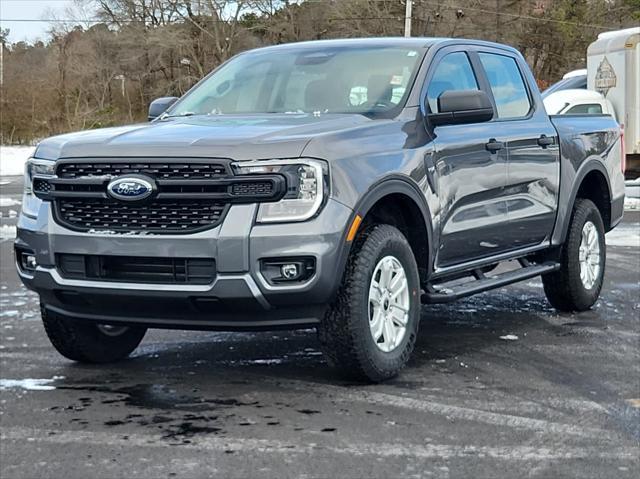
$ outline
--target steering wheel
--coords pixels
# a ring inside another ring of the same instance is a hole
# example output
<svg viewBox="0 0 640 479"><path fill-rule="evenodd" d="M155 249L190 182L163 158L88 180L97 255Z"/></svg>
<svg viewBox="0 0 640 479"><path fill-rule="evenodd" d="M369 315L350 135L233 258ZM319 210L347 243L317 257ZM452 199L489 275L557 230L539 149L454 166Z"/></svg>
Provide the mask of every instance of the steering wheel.
<svg viewBox="0 0 640 479"><path fill-rule="evenodd" d="M395 105L392 101L388 100L377 100L374 102L372 102L371 107L372 110L381 108L385 109L389 109L394 107Z"/></svg>

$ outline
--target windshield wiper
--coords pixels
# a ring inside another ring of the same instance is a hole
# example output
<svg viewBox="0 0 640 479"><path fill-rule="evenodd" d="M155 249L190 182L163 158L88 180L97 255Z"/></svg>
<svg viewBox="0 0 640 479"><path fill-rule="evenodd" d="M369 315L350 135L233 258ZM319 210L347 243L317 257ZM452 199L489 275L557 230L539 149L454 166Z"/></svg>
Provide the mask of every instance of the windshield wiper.
<svg viewBox="0 0 640 479"><path fill-rule="evenodd" d="M166 115L161 118L163 119L169 118L173 118L186 117L193 116L196 114L193 112L187 112L183 113L174 115L164 114Z"/></svg>

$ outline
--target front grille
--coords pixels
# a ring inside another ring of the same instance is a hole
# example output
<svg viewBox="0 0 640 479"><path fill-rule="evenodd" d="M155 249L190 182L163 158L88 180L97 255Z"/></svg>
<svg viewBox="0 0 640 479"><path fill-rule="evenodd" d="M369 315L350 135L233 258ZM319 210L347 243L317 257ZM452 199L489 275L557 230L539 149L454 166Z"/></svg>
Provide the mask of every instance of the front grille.
<svg viewBox="0 0 640 479"><path fill-rule="evenodd" d="M128 231L163 233L193 231L209 228L218 224L225 214L227 207L224 203L210 200L191 200L163 201L157 200L147 204L133 205L106 199L60 199L55 202L55 211L58 222L72 229L81 230L107 230L119 232Z"/></svg>
<svg viewBox="0 0 640 479"><path fill-rule="evenodd" d="M214 280L216 275L215 260L207 258L182 258L138 257L98 255L56 254L56 265L61 275L66 278L73 279L95 280L163 284L211 284Z"/></svg>
<svg viewBox="0 0 640 479"><path fill-rule="evenodd" d="M132 233L185 234L215 227L221 223L231 204L277 201L286 194L286 179L280 175L235 175L230 166L230 160L205 160L201 159L171 160L96 159L92 161L60 160L56 167L56 175L52 177L35 177L33 181L33 193L43 200L52 201L54 218L59 224L77 231L107 231ZM153 185L153 191L149 197L138 201L124 201L108 192L108 185L113 179L129 175L133 178L145 179Z"/></svg>
<svg viewBox="0 0 640 479"><path fill-rule="evenodd" d="M137 162L130 162L68 163L61 163L57 168L56 173L59 178L73 178L99 176L118 176L128 174L143 174L158 179L209 179L224 176L228 173L223 163L197 162L190 163L158 162Z"/></svg>

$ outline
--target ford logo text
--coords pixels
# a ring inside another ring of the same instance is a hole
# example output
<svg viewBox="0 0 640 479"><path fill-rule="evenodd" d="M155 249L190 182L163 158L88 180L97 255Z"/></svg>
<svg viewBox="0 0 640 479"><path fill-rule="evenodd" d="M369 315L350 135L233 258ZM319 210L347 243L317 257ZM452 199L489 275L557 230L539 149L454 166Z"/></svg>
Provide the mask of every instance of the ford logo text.
<svg viewBox="0 0 640 479"><path fill-rule="evenodd" d="M110 196L116 199L124 201L139 201L149 197L154 192L154 187L151 182L141 178L135 177L120 177L110 182L107 187L107 191Z"/></svg>

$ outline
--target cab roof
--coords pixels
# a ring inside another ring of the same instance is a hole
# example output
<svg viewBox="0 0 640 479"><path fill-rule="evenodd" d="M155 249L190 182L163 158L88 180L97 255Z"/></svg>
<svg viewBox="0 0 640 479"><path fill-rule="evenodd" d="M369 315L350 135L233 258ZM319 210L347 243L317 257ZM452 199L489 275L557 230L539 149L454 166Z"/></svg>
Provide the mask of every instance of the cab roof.
<svg viewBox="0 0 640 479"><path fill-rule="evenodd" d="M430 37L371 37L367 38L354 38L319 40L307 41L281 44L263 47L250 51L265 51L295 49L315 49L319 47L333 48L362 46L379 47L391 47L423 49L427 49L435 45L456 44L464 44L497 48L512 51L517 51L513 48L506 45L492 42L462 38Z"/></svg>

